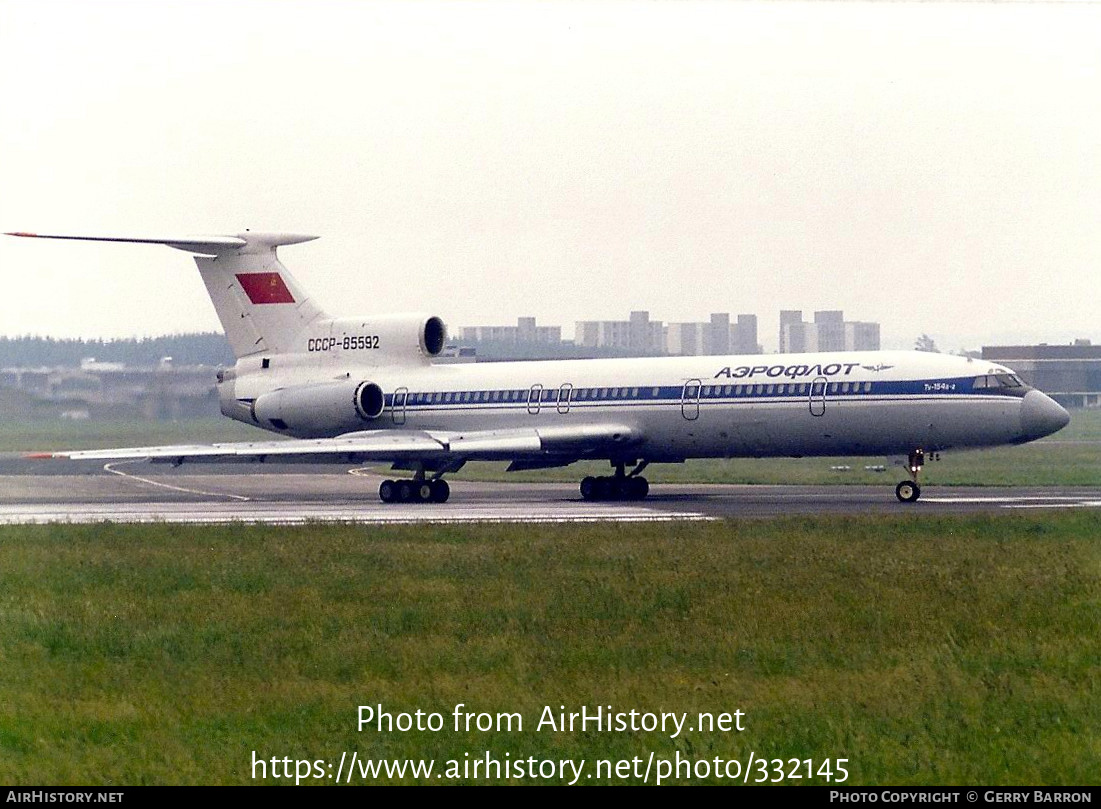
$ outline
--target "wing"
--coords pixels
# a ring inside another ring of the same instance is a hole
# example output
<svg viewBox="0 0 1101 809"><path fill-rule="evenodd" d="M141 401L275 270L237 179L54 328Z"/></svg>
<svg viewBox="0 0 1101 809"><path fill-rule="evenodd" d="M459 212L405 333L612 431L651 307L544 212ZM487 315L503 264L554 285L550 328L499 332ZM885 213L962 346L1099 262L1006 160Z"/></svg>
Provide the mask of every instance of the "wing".
<svg viewBox="0 0 1101 809"><path fill-rule="evenodd" d="M440 468L475 460L508 460L523 463L524 467L562 465L588 457L600 457L638 442L638 432L624 425L600 424L482 431L443 431L385 430L351 433L332 438L223 443L207 445L178 445L37 453L28 457L40 458L47 457L93 460L148 459L154 462L181 464L186 462L321 463L353 464L375 462L402 464L420 462L431 468Z"/></svg>

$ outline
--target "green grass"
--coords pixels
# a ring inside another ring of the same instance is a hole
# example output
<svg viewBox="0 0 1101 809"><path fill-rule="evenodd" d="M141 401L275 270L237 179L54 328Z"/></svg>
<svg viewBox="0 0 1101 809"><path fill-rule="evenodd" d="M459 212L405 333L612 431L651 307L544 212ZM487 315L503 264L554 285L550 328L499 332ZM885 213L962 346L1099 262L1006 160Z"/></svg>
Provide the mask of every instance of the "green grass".
<svg viewBox="0 0 1101 809"><path fill-rule="evenodd" d="M339 760L342 750L366 757L463 758L463 753L584 759L685 755L693 757L849 758L850 784L1097 784L1101 766L1101 513L1084 509L1024 516L819 518L634 526L584 525L405 528L325 527L45 526L0 529L0 782L30 784L248 783L250 755ZM746 711L745 733L690 733L676 741L651 733L548 733L533 730L542 706L613 705L617 710ZM524 733L358 733L356 706L379 703L396 711L520 711L526 722Z"/></svg>
<svg viewBox="0 0 1101 809"><path fill-rule="evenodd" d="M222 417L173 421L147 421L135 419L70 421L61 419L16 421L0 420L0 451L17 452L159 445L164 444L198 444L227 441L271 440L278 437L271 433Z"/></svg>

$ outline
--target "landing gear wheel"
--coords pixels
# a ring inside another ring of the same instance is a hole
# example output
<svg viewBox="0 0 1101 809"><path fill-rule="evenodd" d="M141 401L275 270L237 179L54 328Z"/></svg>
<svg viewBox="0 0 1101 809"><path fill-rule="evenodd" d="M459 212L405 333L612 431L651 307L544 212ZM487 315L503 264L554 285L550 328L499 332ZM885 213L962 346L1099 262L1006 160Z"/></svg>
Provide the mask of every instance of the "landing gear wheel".
<svg viewBox="0 0 1101 809"><path fill-rule="evenodd" d="M395 481L390 480L386 480L379 486L379 495L381 502L388 503L394 502L397 494Z"/></svg>
<svg viewBox="0 0 1101 809"><path fill-rule="evenodd" d="M450 493L450 487L443 479L431 480L410 480L386 480L379 486L379 496L381 501L385 503L443 503L448 500Z"/></svg>
<svg viewBox="0 0 1101 809"><path fill-rule="evenodd" d="M920 496L920 487L916 483L909 481L902 481L897 485L895 490L896 496L900 502L916 502Z"/></svg>
<svg viewBox="0 0 1101 809"><path fill-rule="evenodd" d="M602 501L609 500L613 492L613 479L606 477L598 477L595 482L594 491L595 495L594 499Z"/></svg>
<svg viewBox="0 0 1101 809"><path fill-rule="evenodd" d="M645 499L649 491L649 484L645 478L638 476L629 476L625 477L617 476L610 477L604 476L596 477L588 476L581 481L580 488L581 496L588 501L624 501Z"/></svg>

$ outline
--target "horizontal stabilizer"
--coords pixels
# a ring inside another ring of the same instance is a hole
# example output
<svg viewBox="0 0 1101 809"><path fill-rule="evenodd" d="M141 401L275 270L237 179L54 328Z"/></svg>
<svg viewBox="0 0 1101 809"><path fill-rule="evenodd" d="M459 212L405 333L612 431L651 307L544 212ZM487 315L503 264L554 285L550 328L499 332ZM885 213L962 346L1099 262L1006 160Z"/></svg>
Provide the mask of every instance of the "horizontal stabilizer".
<svg viewBox="0 0 1101 809"><path fill-rule="evenodd" d="M249 232L233 236L174 236L152 237L110 236L89 236L42 234L23 232L10 232L5 234L19 237L85 241L149 244L161 244L188 252L207 255L215 255L228 251L239 251L245 248L256 248L271 249L278 246L296 244L316 239L315 235L280 233L255 233Z"/></svg>

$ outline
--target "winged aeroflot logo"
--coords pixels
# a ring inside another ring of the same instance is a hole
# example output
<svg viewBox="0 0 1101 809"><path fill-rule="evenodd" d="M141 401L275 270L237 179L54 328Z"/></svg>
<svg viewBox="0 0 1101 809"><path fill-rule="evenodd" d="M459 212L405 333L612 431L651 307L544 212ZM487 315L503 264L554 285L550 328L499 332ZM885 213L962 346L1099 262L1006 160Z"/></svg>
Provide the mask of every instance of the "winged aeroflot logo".
<svg viewBox="0 0 1101 809"><path fill-rule="evenodd" d="M893 365L888 365L880 363L875 365L863 365L861 366L863 369L875 372L878 372L890 369L894 367Z"/></svg>

